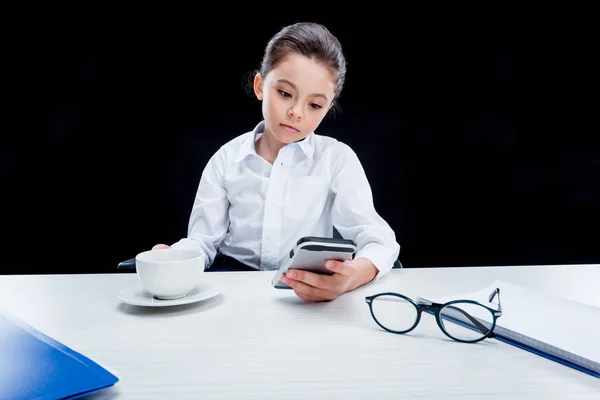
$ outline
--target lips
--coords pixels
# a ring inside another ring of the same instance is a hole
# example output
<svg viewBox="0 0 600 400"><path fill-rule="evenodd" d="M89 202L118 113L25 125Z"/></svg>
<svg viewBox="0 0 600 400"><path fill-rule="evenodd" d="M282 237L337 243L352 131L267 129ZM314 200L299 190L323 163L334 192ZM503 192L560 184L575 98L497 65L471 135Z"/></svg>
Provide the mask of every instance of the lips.
<svg viewBox="0 0 600 400"><path fill-rule="evenodd" d="M282 124L279 125L287 131L289 132L293 132L295 133L300 131L294 127L290 125Z"/></svg>

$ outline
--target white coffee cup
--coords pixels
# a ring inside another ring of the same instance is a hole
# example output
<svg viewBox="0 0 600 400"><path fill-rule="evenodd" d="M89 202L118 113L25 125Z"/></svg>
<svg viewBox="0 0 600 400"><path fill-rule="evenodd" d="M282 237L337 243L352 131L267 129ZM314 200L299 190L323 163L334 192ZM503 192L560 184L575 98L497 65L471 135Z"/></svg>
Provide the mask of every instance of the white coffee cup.
<svg viewBox="0 0 600 400"><path fill-rule="evenodd" d="M183 297L190 293L200 282L204 271L205 263L205 253L199 250L166 248L168 249L155 249L142 252L136 256L136 272L142 287L155 297L159 299L175 299Z"/></svg>

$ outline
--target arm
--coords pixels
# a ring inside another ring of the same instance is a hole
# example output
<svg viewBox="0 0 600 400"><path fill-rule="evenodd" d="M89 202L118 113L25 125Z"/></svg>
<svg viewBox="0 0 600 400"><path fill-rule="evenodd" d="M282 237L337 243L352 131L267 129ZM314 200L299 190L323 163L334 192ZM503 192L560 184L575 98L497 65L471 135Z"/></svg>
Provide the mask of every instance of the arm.
<svg viewBox="0 0 600 400"><path fill-rule="evenodd" d="M206 255L206 267L210 266L214 260L217 250L227 231L229 224L228 212L229 204L227 197L227 190L225 186L225 160L223 151L218 151L208 162L202 174L190 216L188 228L188 236L175 243L170 247L177 248L190 248L203 250Z"/></svg>
<svg viewBox="0 0 600 400"><path fill-rule="evenodd" d="M355 152L345 144L338 143L338 156L335 160L332 167L333 177L331 186L334 197L332 212L332 218L333 224L343 237L354 240L357 246L355 261L359 263L361 268L376 269L374 276L365 283L374 279L378 279L390 271L399 254L400 247L396 240L395 234L388 224L375 210L373 200L371 188L363 168Z"/></svg>

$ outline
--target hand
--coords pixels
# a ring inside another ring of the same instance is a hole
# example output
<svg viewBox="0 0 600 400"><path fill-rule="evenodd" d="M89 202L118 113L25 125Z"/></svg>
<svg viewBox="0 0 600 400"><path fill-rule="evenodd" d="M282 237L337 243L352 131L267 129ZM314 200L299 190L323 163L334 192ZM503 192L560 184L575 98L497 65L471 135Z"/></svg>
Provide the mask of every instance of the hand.
<svg viewBox="0 0 600 400"><path fill-rule="evenodd" d="M165 244L157 244L151 248L153 249L151 250L162 249L166 249L170 248L170 246Z"/></svg>
<svg viewBox="0 0 600 400"><path fill-rule="evenodd" d="M373 280L378 271L371 261L365 258L358 258L354 260L338 261L328 260L324 266L335 273L331 276L313 273L312 272L295 269L290 269L281 278L282 282L292 287L297 296L308 302L330 301L338 297L342 294L353 290Z"/></svg>

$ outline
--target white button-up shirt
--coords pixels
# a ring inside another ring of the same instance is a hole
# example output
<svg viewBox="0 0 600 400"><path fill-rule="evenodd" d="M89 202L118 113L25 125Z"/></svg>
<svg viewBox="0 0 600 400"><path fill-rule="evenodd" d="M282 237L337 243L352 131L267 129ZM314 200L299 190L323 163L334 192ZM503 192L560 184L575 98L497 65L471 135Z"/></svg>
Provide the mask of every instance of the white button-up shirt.
<svg viewBox="0 0 600 400"><path fill-rule="evenodd" d="M298 239L304 236L319 236L332 237L334 225L344 238L353 240L357 246L355 257L366 257L379 269L378 278L389 271L398 257L400 248L393 231L375 210L370 186L357 155L349 146L333 138L312 133L303 140L283 147L272 165L256 153L255 142L264 131L264 122L260 122L254 130L241 135L223 145L211 158L203 171L189 220L188 236L171 246L199 248L206 252L206 267L211 265L218 251L254 268L262 270L275 270L285 261Z"/></svg>

